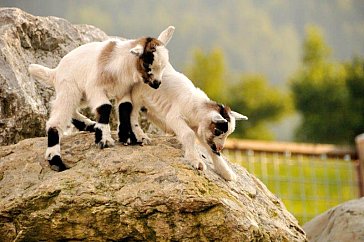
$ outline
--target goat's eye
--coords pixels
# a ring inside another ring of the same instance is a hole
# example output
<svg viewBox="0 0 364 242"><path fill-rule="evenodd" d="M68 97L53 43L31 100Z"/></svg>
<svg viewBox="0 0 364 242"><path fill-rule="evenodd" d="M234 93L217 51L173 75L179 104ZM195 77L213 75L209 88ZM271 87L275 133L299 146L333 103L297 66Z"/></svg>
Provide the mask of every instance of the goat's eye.
<svg viewBox="0 0 364 242"><path fill-rule="evenodd" d="M147 69L149 68L149 64L145 62L143 62L143 66L146 70Z"/></svg>
<svg viewBox="0 0 364 242"><path fill-rule="evenodd" d="M223 131L220 130L216 128L214 130L214 134L215 136L219 136L219 135L223 134Z"/></svg>

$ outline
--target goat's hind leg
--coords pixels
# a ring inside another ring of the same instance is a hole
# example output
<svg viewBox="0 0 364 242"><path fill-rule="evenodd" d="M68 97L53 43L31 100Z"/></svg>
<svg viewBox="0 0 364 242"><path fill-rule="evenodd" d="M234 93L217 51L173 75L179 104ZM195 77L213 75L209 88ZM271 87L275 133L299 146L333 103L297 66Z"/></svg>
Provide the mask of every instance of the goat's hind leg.
<svg viewBox="0 0 364 242"><path fill-rule="evenodd" d="M95 132L95 128L96 122L88 118L77 111L73 114L72 120L72 124L80 131L82 131Z"/></svg>
<svg viewBox="0 0 364 242"><path fill-rule="evenodd" d="M73 94L65 89L63 92L58 93L56 98L52 104L52 109L49 120L48 119L47 124L48 146L46 152L46 157L52 169L58 171L63 171L67 169L67 166L63 162L61 158L60 147L60 142L62 134L66 127L69 123L71 119L72 115L79 100L76 94L72 95Z"/></svg>
<svg viewBox="0 0 364 242"><path fill-rule="evenodd" d="M52 170L59 171L59 172L68 169L66 165L63 162L61 158L60 151L60 135L58 129L55 127L51 127L47 129L48 141L48 147L46 151L46 155L45 155Z"/></svg>

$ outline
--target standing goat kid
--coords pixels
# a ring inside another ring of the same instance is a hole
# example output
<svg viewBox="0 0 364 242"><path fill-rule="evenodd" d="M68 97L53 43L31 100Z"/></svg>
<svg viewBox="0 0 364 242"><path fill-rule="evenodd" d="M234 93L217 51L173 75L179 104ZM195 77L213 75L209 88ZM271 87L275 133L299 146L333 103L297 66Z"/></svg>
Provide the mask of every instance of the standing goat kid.
<svg viewBox="0 0 364 242"><path fill-rule="evenodd" d="M59 171L67 169L61 158L60 151L60 137L71 120L76 127L83 123L85 130L95 131L95 142L102 148L113 146L114 142L111 136L109 122L110 113L112 108L109 99L115 99L117 105L130 100L130 91L135 84L144 82L154 89L158 88L161 82L163 72L169 60L168 50L161 38L175 28L170 25L157 39L148 37L131 40L110 39L102 42L94 42L83 45L73 50L62 58L55 70L36 64L29 65L29 73L35 78L55 85L56 97L52 104L51 114L46 126L48 138L48 147L46 153L46 157L52 169ZM82 105L88 105L96 115L97 122L92 121L79 113L78 108Z"/></svg>

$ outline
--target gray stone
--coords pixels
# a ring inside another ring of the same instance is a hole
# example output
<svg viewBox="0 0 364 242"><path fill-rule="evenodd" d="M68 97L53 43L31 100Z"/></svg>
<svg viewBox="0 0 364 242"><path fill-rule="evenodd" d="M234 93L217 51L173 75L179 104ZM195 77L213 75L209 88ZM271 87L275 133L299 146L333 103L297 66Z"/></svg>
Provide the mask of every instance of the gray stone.
<svg viewBox="0 0 364 242"><path fill-rule="evenodd" d="M62 141L62 150L63 158L72 168L60 173L52 171L44 159L45 148L47 143L46 138L26 139L14 145L0 147L0 241L192 241L307 241L304 233L297 221L286 209L280 200L269 191L264 184L240 166L233 165L234 170L238 175L238 182L227 182L213 172L212 163L208 163L208 169L203 173L194 169L184 160L180 144L174 137L166 136L153 137L153 144L146 146L129 146L117 145L111 148L100 150L95 146L93 134L78 133L65 137Z"/></svg>
<svg viewBox="0 0 364 242"><path fill-rule="evenodd" d="M335 207L317 216L303 226L309 240L313 242L327 242L331 241L350 242L364 242L364 196L362 198L346 202Z"/></svg>
<svg viewBox="0 0 364 242"><path fill-rule="evenodd" d="M45 135L45 125L50 109L50 101L54 92L54 88L30 78L27 70L29 63L36 63L44 65L51 68L55 67L63 56L73 49L87 42L104 40L108 38L106 34L100 30L92 26L86 25L74 25L63 19L55 17L43 17L33 16L19 9L13 8L0 8L0 119L0 145L10 144L15 143L25 138L43 136Z"/></svg>

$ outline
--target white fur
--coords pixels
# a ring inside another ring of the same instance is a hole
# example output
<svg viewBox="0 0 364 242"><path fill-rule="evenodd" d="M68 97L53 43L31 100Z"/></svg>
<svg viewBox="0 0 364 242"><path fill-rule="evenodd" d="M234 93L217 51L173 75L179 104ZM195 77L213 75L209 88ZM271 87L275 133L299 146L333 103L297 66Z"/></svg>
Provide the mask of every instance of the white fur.
<svg viewBox="0 0 364 242"><path fill-rule="evenodd" d="M162 84L159 89L155 90L149 89L140 84L136 84L133 88L132 95L133 110L131 116L131 125L134 133L139 141L149 142L148 138L141 129L138 123L138 112L142 106L146 107L148 118L158 126L166 131L175 133L185 149L185 158L189 160L195 168L204 170L206 166L203 160L201 160L196 149L196 140L199 140L205 148L212 159L216 172L227 180L236 180L236 175L232 170L221 155L216 155L211 149L206 141L212 134L208 127L212 121L227 121L214 109L205 104L212 102L203 91L195 87L191 81L184 75L178 72L169 64L166 68L163 75ZM229 114L230 119L228 131L224 134L215 137L213 141L220 151L224 145L227 136L235 130L235 117L239 117L242 119L248 119L244 116L235 112Z"/></svg>
<svg viewBox="0 0 364 242"><path fill-rule="evenodd" d="M66 128L72 118L80 119L89 123L93 122L77 112L81 102L87 104L94 112L100 106L104 104L110 104L110 99L115 99L119 103L130 95L131 89L136 83L142 83L143 79L137 69L136 60L143 53L143 49L139 45L135 46L136 40L130 40L110 39L102 42L94 42L83 45L73 50L63 57L58 65L54 70L37 64L31 64L29 67L30 74L35 78L54 85L56 93L56 97L53 103L49 120L47 122L47 130L52 127L56 128L61 134ZM165 67L168 62L168 50L163 46L158 46L155 51L153 65L151 66L155 79L161 78ZM104 71L111 74L115 77L115 81L103 83L98 79L100 71L99 61L99 57L104 49L112 41L116 44L104 67ZM104 125L97 124L102 130L102 140L112 145L114 142L110 134L110 129L108 124ZM47 153L58 153L48 149ZM173 26L167 29L173 31Z"/></svg>

